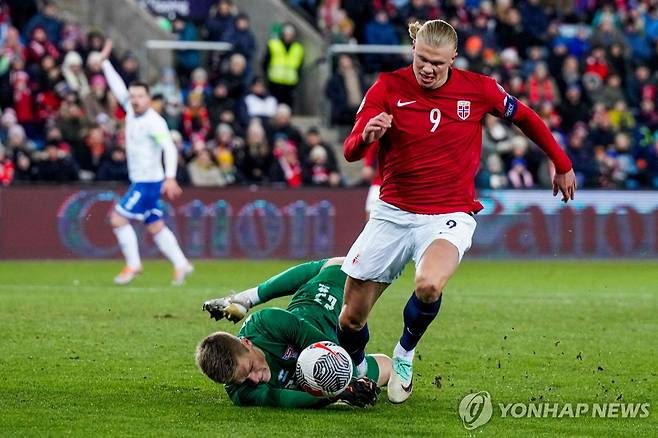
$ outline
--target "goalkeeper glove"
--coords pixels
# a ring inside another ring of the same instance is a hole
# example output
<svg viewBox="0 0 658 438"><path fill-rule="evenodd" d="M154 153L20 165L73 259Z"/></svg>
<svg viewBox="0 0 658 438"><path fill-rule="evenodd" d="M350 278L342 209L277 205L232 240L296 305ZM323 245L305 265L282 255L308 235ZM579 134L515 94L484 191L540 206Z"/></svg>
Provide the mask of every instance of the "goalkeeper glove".
<svg viewBox="0 0 658 438"><path fill-rule="evenodd" d="M342 401L352 406L363 408L367 407L369 405L374 406L381 390L374 381L366 377L362 377L357 379L353 379L344 391L337 396L337 400Z"/></svg>
<svg viewBox="0 0 658 438"><path fill-rule="evenodd" d="M210 317L218 321L223 318L225 318L231 322L236 323L243 319L248 311L252 307L250 302L237 300L233 294L232 296L205 301L201 309L210 313Z"/></svg>

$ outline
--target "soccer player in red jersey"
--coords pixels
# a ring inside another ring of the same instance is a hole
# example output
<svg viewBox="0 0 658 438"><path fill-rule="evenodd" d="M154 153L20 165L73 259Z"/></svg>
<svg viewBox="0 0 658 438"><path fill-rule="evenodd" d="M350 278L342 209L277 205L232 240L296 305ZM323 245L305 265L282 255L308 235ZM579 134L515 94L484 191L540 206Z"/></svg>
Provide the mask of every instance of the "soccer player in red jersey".
<svg viewBox="0 0 658 438"><path fill-rule="evenodd" d="M398 277L409 259L416 263L415 289L404 309L404 329L393 355L393 373L388 385L388 398L396 404L409 398L412 388L412 362L416 345L439 311L443 289L456 270L464 254L470 247L476 224L473 215L483 208L476 198L474 179L479 167L482 139L481 119L488 113L510 120L546 153L555 166L556 173L553 179L553 194L562 193L563 202L573 199L577 184L570 160L560 148L543 122L535 112L509 94L491 78L452 67L457 54L457 35L453 27L443 20L433 20L422 24L412 23L408 29L413 40L413 65L388 73L382 73L367 93L357 113L354 129L344 142L344 155L348 161L360 160L377 141L379 171L382 177L380 197L372 209L369 221L349 252L341 268L348 276L338 332L340 342L351 354L361 373L365 373L364 348L369 338L367 320L371 308L388 285Z"/></svg>

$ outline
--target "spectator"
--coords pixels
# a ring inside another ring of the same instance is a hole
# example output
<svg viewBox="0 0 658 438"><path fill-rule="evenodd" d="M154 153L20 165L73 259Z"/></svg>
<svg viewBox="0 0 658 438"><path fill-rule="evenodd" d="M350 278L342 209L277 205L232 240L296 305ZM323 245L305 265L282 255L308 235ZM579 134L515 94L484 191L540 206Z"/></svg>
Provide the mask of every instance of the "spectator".
<svg viewBox="0 0 658 438"><path fill-rule="evenodd" d="M622 131L629 132L634 129L636 124L634 116L629 110L625 101L623 100L617 100L614 104L612 109L609 112L610 121L614 131Z"/></svg>
<svg viewBox="0 0 658 438"><path fill-rule="evenodd" d="M17 124L10 127L8 131L8 136L6 146L14 161L19 153L24 153L30 156L35 149L34 143L27 138L24 128L21 125Z"/></svg>
<svg viewBox="0 0 658 438"><path fill-rule="evenodd" d="M227 41L225 35L234 32L234 23L233 6L231 0L219 0L214 11L211 12L205 22L205 28L207 32L207 39L211 41Z"/></svg>
<svg viewBox="0 0 658 438"><path fill-rule="evenodd" d="M277 134L283 134L288 139L293 142L293 145L296 146L300 144L302 139L300 133L291 123L291 118L292 112L290 107L285 104L279 104L274 115L271 120L268 126L267 135L269 141L272 145L274 143L274 139Z"/></svg>
<svg viewBox="0 0 658 438"><path fill-rule="evenodd" d="M52 143L47 143L44 152L40 153L41 157L36 163L36 172L35 179L39 181L61 183L78 181L78 169L71 157L66 152L60 151L56 144Z"/></svg>
<svg viewBox="0 0 658 438"><path fill-rule="evenodd" d="M614 148L612 155L615 157L617 164L612 176L619 187L630 189L636 188L639 186L638 175L638 171L631 148L631 142L629 136L625 133L618 133L615 135Z"/></svg>
<svg viewBox="0 0 658 438"><path fill-rule="evenodd" d="M178 154L176 180L181 185L190 185L190 179L187 170L187 165L193 156L190 150L186 149L186 145L180 132L176 130L171 130L170 133L173 142L176 147Z"/></svg>
<svg viewBox="0 0 658 438"><path fill-rule="evenodd" d="M193 91L188 96L188 104L185 108L182 115L183 121L183 129L186 138L191 140L196 137L206 138L210 130L210 121L207 109L205 108L203 100L203 94L198 91Z"/></svg>
<svg viewBox="0 0 658 438"><path fill-rule="evenodd" d="M74 157L81 171L86 171L85 178L92 179L99 167L106 150L104 134L102 129L98 124L89 125L83 140L83 146L80 148L74 148Z"/></svg>
<svg viewBox="0 0 658 438"><path fill-rule="evenodd" d="M594 105L594 112L590 124L590 139L594 145L602 145L605 149L614 142L614 133L611 124L609 114L605 107L601 104Z"/></svg>
<svg viewBox="0 0 658 438"><path fill-rule="evenodd" d="M208 142L208 147L214 156L215 160L219 163L220 149L225 149L231 151L238 146L238 143L242 143L242 139L234 136L234 131L230 125L224 123L220 123L215 130L215 137Z"/></svg>
<svg viewBox="0 0 658 438"><path fill-rule="evenodd" d="M592 50L590 56L588 56L586 60L585 73L590 73L593 75L598 76L601 81L606 80L610 71L609 72L609 67L605 52L603 46L595 46Z"/></svg>
<svg viewBox="0 0 658 438"><path fill-rule="evenodd" d="M48 54L54 58L59 58L60 53L53 43L49 41L48 36L44 28L39 26L34 28L27 46L27 53L26 64L30 67L41 62L41 59Z"/></svg>
<svg viewBox="0 0 658 438"><path fill-rule="evenodd" d="M534 39L533 43L540 43L547 39L547 33L549 25L549 16L544 7L539 0L527 0L526 2L522 2L520 6L520 11L524 28L527 29Z"/></svg>
<svg viewBox="0 0 658 438"><path fill-rule="evenodd" d="M0 184L3 186L8 186L12 181L14 177L14 164L12 160L8 157L6 149L1 143L0 146Z"/></svg>
<svg viewBox="0 0 658 438"><path fill-rule="evenodd" d="M83 97L83 105L87 117L92 120L96 120L100 114L104 114L108 116L112 115L112 110L107 89L107 83L104 76L100 75L96 75L91 78L90 85L90 93Z"/></svg>
<svg viewBox="0 0 658 438"><path fill-rule="evenodd" d="M621 78L616 74L610 74L606 80L604 85L590 93L591 98L594 103L601 103L608 109L612 108L616 101L625 101L625 97L621 85Z"/></svg>
<svg viewBox="0 0 658 438"><path fill-rule="evenodd" d="M534 38L527 33L524 28L521 15L517 8L509 8L502 16L498 15L498 22L496 28L496 33L499 45L506 48L515 48L518 53L526 53L526 48L535 42Z"/></svg>
<svg viewBox="0 0 658 438"><path fill-rule="evenodd" d="M331 33L330 40L331 44L357 44L358 42L356 38L354 37L355 27L354 21L348 17L344 17L338 24L335 30Z"/></svg>
<svg viewBox="0 0 658 438"><path fill-rule="evenodd" d="M647 158L645 178L647 185L653 189L658 189L658 137L654 139L654 140Z"/></svg>
<svg viewBox="0 0 658 438"><path fill-rule="evenodd" d="M311 161L310 156L311 152L316 149L324 149L325 163L322 165L326 166L330 174L335 173L340 181L338 166L335 154L332 148L323 142L319 129L316 127L310 127L305 134L304 140L298 150L299 159L302 164L305 165Z"/></svg>
<svg viewBox="0 0 658 438"><path fill-rule="evenodd" d="M351 57L347 55L343 54L338 57L338 64L336 73L330 79L327 85L325 94L331 103L331 123L338 125L348 125L353 123L356 112L364 96L364 82L356 67Z"/></svg>
<svg viewBox="0 0 658 438"><path fill-rule="evenodd" d="M269 171L269 180L272 182L285 182L288 187L294 188L302 186L302 167L299 161L297 149L293 143L287 139L285 135L280 134L275 137L273 154L274 160Z"/></svg>
<svg viewBox="0 0 658 438"><path fill-rule="evenodd" d="M102 63L103 59L101 53L96 51L92 51L87 54L86 63L85 62L86 68L87 77L91 77L95 75L103 75L102 68Z"/></svg>
<svg viewBox="0 0 658 438"><path fill-rule="evenodd" d="M508 173L508 179L511 184L513 188L532 188L534 185L534 181L532 175L529 171L527 167L527 163L525 159L521 157L516 157L512 162L511 168Z"/></svg>
<svg viewBox="0 0 658 438"><path fill-rule="evenodd" d="M366 24L364 32L364 44L390 45L398 45L400 41L394 27L390 21L389 16L385 10L380 10L375 13L375 17ZM366 55L364 58L369 71L389 71L398 67L400 63L399 57L392 55Z"/></svg>
<svg viewBox="0 0 658 438"><path fill-rule="evenodd" d="M624 29L624 36L630 47L631 53L631 58L643 62L647 62L652 56L652 51L647 38L642 29L642 25L637 21L633 20L629 20Z"/></svg>
<svg viewBox="0 0 658 438"><path fill-rule="evenodd" d="M577 179L578 186L583 187L591 187L597 185L598 169L592 158L592 151L587 141L587 129L585 123L577 123L574 128L569 138L567 149L568 155L572 161L572 165Z"/></svg>
<svg viewBox="0 0 658 438"><path fill-rule="evenodd" d="M231 56L229 60L229 68L225 75L223 75L222 80L226 83L228 90L228 95L236 101L240 101L246 93L246 79L247 81L246 72L247 65L246 62L245 57L237 53Z"/></svg>
<svg viewBox="0 0 658 438"><path fill-rule="evenodd" d="M246 62L247 68L245 73L247 77L247 81L251 77L253 57L256 51L256 42L255 37L250 27L249 15L241 13L235 17L234 26L235 27L227 29L223 37L225 41L233 45L233 54L239 54L243 56Z"/></svg>
<svg viewBox="0 0 658 438"><path fill-rule="evenodd" d="M244 174L247 181L253 183L260 183L268 181L268 173L271 166L273 158L267 139L265 131L260 122L256 119L251 121L247 129L245 141L246 141L246 154L241 171Z"/></svg>
<svg viewBox="0 0 658 438"><path fill-rule="evenodd" d="M484 176L486 187L493 189L501 189L508 186L508 181L504 171L503 161L498 154L491 154L487 159L487 171Z"/></svg>
<svg viewBox="0 0 658 438"><path fill-rule="evenodd" d="M251 82L250 93L245 96L244 101L245 106L249 119L255 118L259 118L263 124L268 124L271 117L275 114L278 102L274 96L270 95L267 89L265 81L262 77L257 77Z"/></svg>
<svg viewBox="0 0 658 438"><path fill-rule="evenodd" d="M640 104L640 111L637 119L638 123L647 127L651 132L658 130L658 111L656 111L655 102L651 99L643 99Z"/></svg>
<svg viewBox="0 0 658 438"><path fill-rule="evenodd" d="M178 76L185 86L192 71L200 66L201 60L201 56L198 50L180 50L175 52L175 68ZM174 21L173 26L173 31L179 41L199 41L199 36L197 30L193 23L186 21L182 16L177 16Z"/></svg>
<svg viewBox="0 0 658 438"><path fill-rule="evenodd" d="M62 74L70 91L76 92L79 97L84 99L90 91L87 78L82 67L82 57L76 52L70 52L66 54L62 67Z"/></svg>
<svg viewBox="0 0 658 438"><path fill-rule="evenodd" d="M528 102L535 107L544 102L559 104L560 100L559 91L555 82L548 74L548 70L546 64L542 62L536 64L535 69L528 81Z"/></svg>
<svg viewBox="0 0 658 438"><path fill-rule="evenodd" d="M304 162L303 171L303 180L304 184L316 186L327 186L336 187L340 185L341 179L339 173L335 171L335 168L332 168L329 163L329 157L326 149L321 145L317 145L312 148L309 153L307 158Z"/></svg>
<svg viewBox="0 0 658 438"><path fill-rule="evenodd" d="M630 50L623 34L616 29L614 21L612 17L606 17L601 20L591 36L590 41L593 46L598 46L606 48L610 48L614 44L620 45L623 49L624 54L628 54L629 50Z"/></svg>
<svg viewBox="0 0 658 438"><path fill-rule="evenodd" d="M35 180L36 167L33 166L32 161L31 155L20 150L14 157L14 162L16 163L14 173L13 181L28 182Z"/></svg>
<svg viewBox="0 0 658 438"><path fill-rule="evenodd" d="M49 41L56 45L58 44L63 26L63 24L58 17L58 10L55 1L51 0L44 0L42 10L31 18L25 26L23 30L23 35L26 41L36 27L41 27L47 35Z"/></svg>
<svg viewBox="0 0 658 438"><path fill-rule="evenodd" d="M236 106L236 102L228 96L228 88L224 82L220 81L214 87L208 103L208 110L211 123L214 126L220 123L221 114L226 111L233 113Z"/></svg>
<svg viewBox="0 0 658 438"><path fill-rule="evenodd" d="M168 126L174 128L178 128L179 120L181 116L183 108L183 98L174 69L166 66L163 70L159 81L152 88L152 94L160 94L164 97L165 105L165 116Z"/></svg>
<svg viewBox="0 0 658 438"><path fill-rule="evenodd" d="M577 84L572 84L567 89L564 100L557 109L562 119L562 127L566 132L570 132L574 125L579 122L587 123L590 119L590 112L589 107L582 99L582 93L580 88Z"/></svg>
<svg viewBox="0 0 658 438"><path fill-rule="evenodd" d="M13 105L15 109L17 122L29 128L35 119L34 103L32 93L29 75L24 70L20 69L22 66L20 61L17 58L14 62L15 70L10 73L10 81L13 93Z"/></svg>
<svg viewBox="0 0 658 438"><path fill-rule="evenodd" d="M299 83L301 70L304 57L304 48L301 43L297 41L297 29L291 24L287 23L282 26L280 37L269 39L263 63L263 69L267 74L269 90L278 102L293 106L293 92Z"/></svg>
<svg viewBox="0 0 658 438"><path fill-rule="evenodd" d="M0 118L0 143L6 144L8 140L10 128L18 124L14 108L8 107L2 112L2 116Z"/></svg>
<svg viewBox="0 0 658 438"><path fill-rule="evenodd" d="M57 144L58 148L63 151L67 152L71 152L71 147L68 143L64 141L61 131L57 125L54 125L47 129L46 138L46 142L53 143Z"/></svg>
<svg viewBox="0 0 658 438"><path fill-rule="evenodd" d="M209 187L226 185L226 182L223 178L219 168L212 159L210 152L207 148L204 147L196 151L196 155L187 166L187 168L191 181L194 186Z"/></svg>
<svg viewBox="0 0 658 438"><path fill-rule="evenodd" d="M203 67L198 67L193 70L190 76L190 80L188 81L188 85L187 92L185 98L191 92L196 91L201 92L204 96L208 96L210 92L210 86L207 72Z"/></svg>
<svg viewBox="0 0 658 438"><path fill-rule="evenodd" d="M12 59L17 57L23 59L27 59L27 50L23 44L21 43L20 36L17 29L13 27L9 27L6 32L2 46L0 49L0 75L4 75L9 70Z"/></svg>
<svg viewBox="0 0 658 438"><path fill-rule="evenodd" d="M113 147L109 154L102 157L96 176L96 181L115 181L125 183L129 182L127 163L125 150L120 147Z"/></svg>
<svg viewBox="0 0 658 438"><path fill-rule="evenodd" d="M603 188L614 189L615 185L613 175L617 166L616 160L612 156L608 154L605 146L601 145L596 145L594 148L594 161L598 168L598 177L597 186Z"/></svg>
<svg viewBox="0 0 658 438"><path fill-rule="evenodd" d="M82 141L82 133L88 122L85 117L78 98L74 93L68 93L60 106L55 120L56 124L61 130L64 140L74 147L78 147Z"/></svg>
<svg viewBox="0 0 658 438"><path fill-rule="evenodd" d="M218 165L221 176L226 185L232 185L239 181L239 175L235 165L233 153L231 148L220 145L214 149L214 155ZM235 145L239 148L243 147L240 145Z"/></svg>
<svg viewBox="0 0 658 438"><path fill-rule="evenodd" d="M139 80L139 63L137 58L134 54L130 52L126 52L121 60L120 66L117 70L119 74L123 80L126 85Z"/></svg>

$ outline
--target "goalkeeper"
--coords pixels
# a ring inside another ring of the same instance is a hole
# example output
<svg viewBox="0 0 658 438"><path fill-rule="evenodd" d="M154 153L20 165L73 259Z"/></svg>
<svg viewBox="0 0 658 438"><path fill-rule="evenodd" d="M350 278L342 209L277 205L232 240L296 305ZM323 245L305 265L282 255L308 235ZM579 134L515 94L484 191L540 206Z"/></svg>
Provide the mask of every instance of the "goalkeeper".
<svg viewBox="0 0 658 438"><path fill-rule="evenodd" d="M267 308L251 314L245 321L237 337L225 332L219 332L209 335L199 343L196 353L196 362L202 372L215 382L224 384L230 399L237 405L244 406L248 405L290 407L321 407L340 400L354 406L363 407L375 404L380 386L387 384L391 369L391 359L383 355L368 355L368 374L352 381L346 390L334 399L318 398L302 390L296 385L295 368L298 355L305 348L315 342L328 340L337 343L336 330L339 315L343 302L343 292L346 276L340 269L343 258L333 258L305 263L291 268L269 279L258 286L228 297L211 300L204 303L203 309L216 319L226 318L234 322L240 321L251 307L278 297L293 295L287 309Z"/></svg>

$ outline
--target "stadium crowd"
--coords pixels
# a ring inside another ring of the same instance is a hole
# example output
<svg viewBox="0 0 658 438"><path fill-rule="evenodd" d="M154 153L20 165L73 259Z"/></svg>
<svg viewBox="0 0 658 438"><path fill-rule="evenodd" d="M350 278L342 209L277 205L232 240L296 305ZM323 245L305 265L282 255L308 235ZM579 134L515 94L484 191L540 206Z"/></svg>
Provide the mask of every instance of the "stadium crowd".
<svg viewBox="0 0 658 438"><path fill-rule="evenodd" d="M624 188L658 188L658 3L654 0L577 1L543 0L287 0L294 7L303 11L324 35L327 43L397 45L410 43L406 30L409 21L444 18L458 30L461 45L455 66L494 76L502 86L537 110L571 158L581 187ZM179 151L178 182L202 186L222 186L234 184L263 184L337 186L344 183L334 152L315 127L301 133L290 121L295 103L295 88L303 74L304 48L291 24L278 27L269 41L256 41L249 19L231 0L218 0L201 20L177 16L159 18L162 27L184 41L204 40L230 42L234 48L228 53L175 52L175 67L163 71L151 89L155 109L166 118ZM62 21L55 1L7 0L0 3L0 183L7 185L15 181L127 181L122 121L124 114L111 95L101 71L99 53L106 37L100 31L83 32L78 24ZM527 188L550 185L548 164L539 150L507 123L490 116L484 120L482 167L476 183L482 188ZM338 56L330 79L324 86L334 126L350 126L363 95L380 70L391 70L411 61L392 55L343 56ZM139 78L139 61L133 52L114 55L112 61L126 83ZM262 60L255 59L257 45L265 48Z"/></svg>

